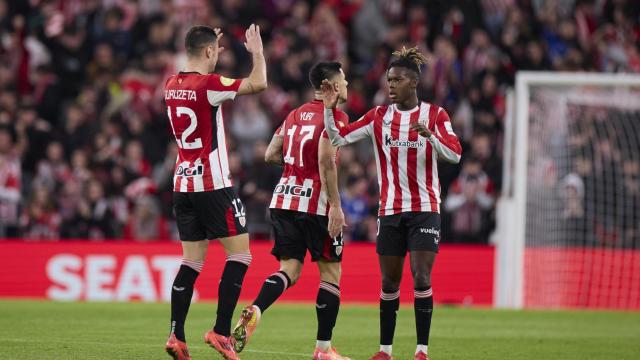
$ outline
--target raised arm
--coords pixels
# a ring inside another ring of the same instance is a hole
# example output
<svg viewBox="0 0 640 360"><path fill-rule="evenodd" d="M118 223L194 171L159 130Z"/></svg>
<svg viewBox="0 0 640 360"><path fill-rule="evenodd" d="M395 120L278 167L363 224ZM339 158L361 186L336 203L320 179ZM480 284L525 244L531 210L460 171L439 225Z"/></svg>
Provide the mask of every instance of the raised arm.
<svg viewBox="0 0 640 360"><path fill-rule="evenodd" d="M329 206L328 223L328 232L332 238L338 236L345 225L345 218L341 207L341 203L337 181L337 175L336 156L337 148L331 145L330 141L326 136L321 136L318 150L319 162L319 168L322 186L326 193Z"/></svg>
<svg viewBox="0 0 640 360"><path fill-rule="evenodd" d="M338 100L338 92L337 85L333 85L325 79L322 84L322 92L324 107L324 125L332 145L337 146L341 146L349 144L371 136L373 133L372 129L373 125L373 115L375 109L370 111L357 121L353 123L348 124L348 118L341 119L337 120L345 123L343 127L338 128L335 117L338 112L335 108Z"/></svg>
<svg viewBox="0 0 640 360"><path fill-rule="evenodd" d="M263 46L259 26L253 24L245 31L246 41L244 44L248 52L252 54L253 67L249 77L242 79L237 95L253 94L261 92L267 88L267 82L266 63L263 52Z"/></svg>
<svg viewBox="0 0 640 360"><path fill-rule="evenodd" d="M459 140L453 131L451 123L448 114L444 109L440 108L436 116L435 133L429 130L426 124L420 123L415 123L411 125L411 128L416 131L422 136L426 137L433 148L445 161L452 163L459 163L461 159L461 153L462 149Z"/></svg>

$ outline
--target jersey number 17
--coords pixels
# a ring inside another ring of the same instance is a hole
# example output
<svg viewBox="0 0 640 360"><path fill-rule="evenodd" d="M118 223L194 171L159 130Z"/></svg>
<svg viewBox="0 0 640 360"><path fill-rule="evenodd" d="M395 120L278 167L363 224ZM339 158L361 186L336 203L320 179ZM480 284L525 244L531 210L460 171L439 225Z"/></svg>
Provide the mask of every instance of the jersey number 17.
<svg viewBox="0 0 640 360"><path fill-rule="evenodd" d="M303 156L303 152L304 146L306 142L313 138L315 131L316 125L306 125L298 127L297 125L293 125L292 127L288 129L286 134L289 138L289 141L286 155L284 157L284 162L288 164L295 165L295 158L291 155L293 147L295 134L298 129L299 131L298 136L300 137L298 162L300 167L304 166Z"/></svg>

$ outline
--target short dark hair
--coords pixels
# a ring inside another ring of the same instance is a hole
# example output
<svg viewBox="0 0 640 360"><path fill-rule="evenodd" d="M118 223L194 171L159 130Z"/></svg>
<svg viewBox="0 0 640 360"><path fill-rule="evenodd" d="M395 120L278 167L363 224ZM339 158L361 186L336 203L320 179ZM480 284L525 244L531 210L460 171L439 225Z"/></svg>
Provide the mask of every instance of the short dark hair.
<svg viewBox="0 0 640 360"><path fill-rule="evenodd" d="M188 56L194 56L198 55L200 50L207 46L216 42L217 38L215 31L211 28L207 26L200 25L196 25L191 28L187 33L185 39L185 46Z"/></svg>
<svg viewBox="0 0 640 360"><path fill-rule="evenodd" d="M387 71L393 67L402 67L408 69L412 71L418 76L421 72L420 66L426 63L426 58L420 52L417 47L407 49L404 45L401 50L395 51L392 55L396 58L388 65Z"/></svg>
<svg viewBox="0 0 640 360"><path fill-rule="evenodd" d="M320 62L314 65L311 69L309 75L309 80L313 87L317 90L321 89L321 84L324 79L330 79L334 76L340 73L342 66L340 62L334 62Z"/></svg>

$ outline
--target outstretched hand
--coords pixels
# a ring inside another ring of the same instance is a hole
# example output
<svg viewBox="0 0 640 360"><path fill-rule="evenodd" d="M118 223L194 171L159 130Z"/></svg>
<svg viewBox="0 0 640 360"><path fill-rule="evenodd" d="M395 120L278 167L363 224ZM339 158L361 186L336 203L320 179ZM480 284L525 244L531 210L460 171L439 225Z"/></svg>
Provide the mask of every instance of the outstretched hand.
<svg viewBox="0 0 640 360"><path fill-rule="evenodd" d="M339 97L339 92L338 85L330 82L326 79L322 81L321 87L322 97L325 108L335 108L337 105Z"/></svg>
<svg viewBox="0 0 640 360"><path fill-rule="evenodd" d="M246 41L244 44L248 52L252 54L259 54L263 52L263 45L260 33L260 27L252 23L246 31L245 30L245 35Z"/></svg>

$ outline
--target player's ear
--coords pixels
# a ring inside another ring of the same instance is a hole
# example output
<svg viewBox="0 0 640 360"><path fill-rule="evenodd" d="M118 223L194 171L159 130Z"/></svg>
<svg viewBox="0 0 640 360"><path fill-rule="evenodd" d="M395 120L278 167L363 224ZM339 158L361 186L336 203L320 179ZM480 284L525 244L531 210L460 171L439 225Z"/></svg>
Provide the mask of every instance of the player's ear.
<svg viewBox="0 0 640 360"><path fill-rule="evenodd" d="M419 78L418 80L418 76L413 76L410 78L411 80L410 82L412 89L417 89Z"/></svg>
<svg viewBox="0 0 640 360"><path fill-rule="evenodd" d="M206 55L207 59L210 59L214 57L215 55L215 46L213 45L208 45L206 49Z"/></svg>

